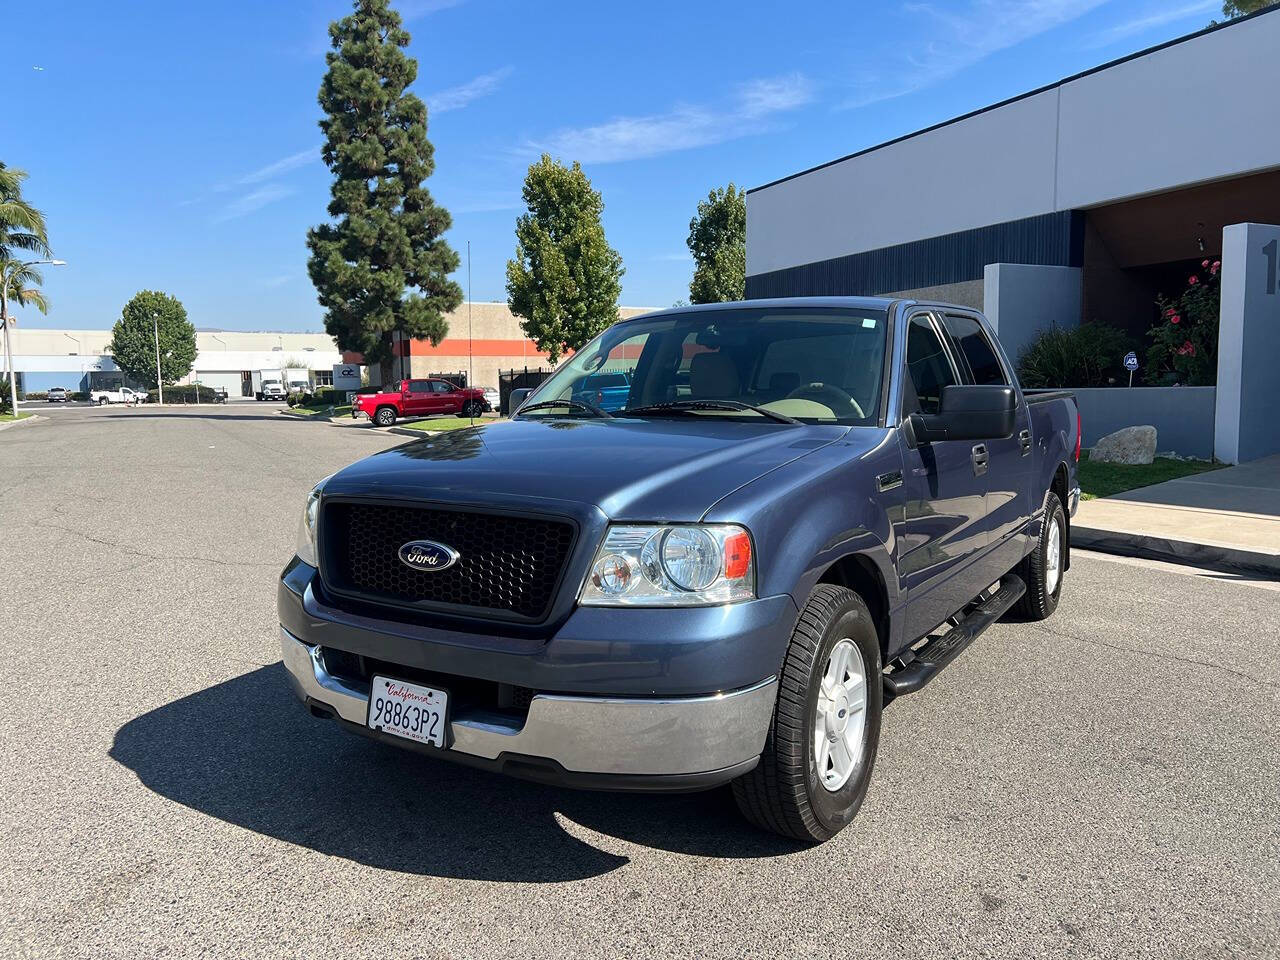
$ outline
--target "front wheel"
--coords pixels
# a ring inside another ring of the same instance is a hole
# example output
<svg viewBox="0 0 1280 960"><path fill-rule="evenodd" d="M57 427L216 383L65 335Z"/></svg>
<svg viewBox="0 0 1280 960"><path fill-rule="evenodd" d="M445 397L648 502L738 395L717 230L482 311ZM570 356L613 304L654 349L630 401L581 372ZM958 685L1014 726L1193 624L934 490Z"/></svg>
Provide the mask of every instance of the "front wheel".
<svg viewBox="0 0 1280 960"><path fill-rule="evenodd" d="M1033 550L1020 564L1016 571L1026 584L1026 592L1015 608L1015 614L1027 620L1036 621L1046 619L1056 610L1061 594L1067 556L1067 520L1061 502L1055 493L1051 492L1047 495L1040 537Z"/></svg>
<svg viewBox="0 0 1280 960"><path fill-rule="evenodd" d="M734 797L743 816L761 828L802 841L819 843L832 837L853 819L866 795L878 747L883 699L881 656L877 630L865 602L854 591L830 583L815 586L794 628L779 682L779 695L759 765L733 783Z"/></svg>
<svg viewBox="0 0 1280 960"><path fill-rule="evenodd" d="M482 402L473 400L468 402L464 407L462 411L462 416L469 418L478 418L482 416L484 412L484 406Z"/></svg>

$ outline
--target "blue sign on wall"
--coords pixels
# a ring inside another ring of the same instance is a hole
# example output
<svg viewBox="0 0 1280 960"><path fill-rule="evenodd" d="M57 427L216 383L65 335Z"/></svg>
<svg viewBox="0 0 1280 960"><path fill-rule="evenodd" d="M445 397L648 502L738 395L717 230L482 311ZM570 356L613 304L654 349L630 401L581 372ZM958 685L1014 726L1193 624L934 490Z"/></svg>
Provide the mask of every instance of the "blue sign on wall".
<svg viewBox="0 0 1280 960"><path fill-rule="evenodd" d="M1123 361L1125 369L1131 371L1136 371L1138 368L1138 360L1135 352L1131 351L1126 354Z"/></svg>

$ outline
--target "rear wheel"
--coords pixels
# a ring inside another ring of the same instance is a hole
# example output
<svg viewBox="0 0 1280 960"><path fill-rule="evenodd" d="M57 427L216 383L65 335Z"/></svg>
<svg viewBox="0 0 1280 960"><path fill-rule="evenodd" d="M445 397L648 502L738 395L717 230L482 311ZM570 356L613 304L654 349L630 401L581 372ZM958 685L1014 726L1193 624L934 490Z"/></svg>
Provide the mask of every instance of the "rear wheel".
<svg viewBox="0 0 1280 960"><path fill-rule="evenodd" d="M1015 608L1016 615L1028 620L1044 620L1055 611L1060 598L1067 552L1067 522L1062 504L1055 493L1050 492L1046 499L1044 519L1039 540L1032 552L1021 563L1016 571L1026 584L1026 592Z"/></svg>
<svg viewBox="0 0 1280 960"><path fill-rule="evenodd" d="M396 419L396 412L392 407L384 406L378 408L374 416L374 423L380 426L390 426L394 424Z"/></svg>
<svg viewBox="0 0 1280 960"><path fill-rule="evenodd" d="M745 818L764 829L802 841L821 842L833 836L851 821L865 798L877 752L883 699L881 658L877 631L865 602L849 588L822 583L813 590L794 629L780 679L778 700L758 767L732 783L735 799Z"/></svg>

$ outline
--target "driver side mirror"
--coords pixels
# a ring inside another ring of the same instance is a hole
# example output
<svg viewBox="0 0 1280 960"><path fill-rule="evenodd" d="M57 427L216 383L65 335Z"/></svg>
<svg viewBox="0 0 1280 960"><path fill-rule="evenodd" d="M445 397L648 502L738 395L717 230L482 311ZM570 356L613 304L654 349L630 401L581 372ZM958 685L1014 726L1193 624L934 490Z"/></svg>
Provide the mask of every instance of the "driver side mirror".
<svg viewBox="0 0 1280 960"><path fill-rule="evenodd" d="M1014 387L1003 385L950 385L942 387L939 413L934 414L912 413L909 418L911 437L916 444L947 440L961 440L970 441L1004 439L1013 435L1016 420L1017 398Z"/></svg>
<svg viewBox="0 0 1280 960"><path fill-rule="evenodd" d="M535 388L523 387L521 388L513 389L510 393L508 402L509 406L509 415L515 413L528 397L529 395L533 393Z"/></svg>

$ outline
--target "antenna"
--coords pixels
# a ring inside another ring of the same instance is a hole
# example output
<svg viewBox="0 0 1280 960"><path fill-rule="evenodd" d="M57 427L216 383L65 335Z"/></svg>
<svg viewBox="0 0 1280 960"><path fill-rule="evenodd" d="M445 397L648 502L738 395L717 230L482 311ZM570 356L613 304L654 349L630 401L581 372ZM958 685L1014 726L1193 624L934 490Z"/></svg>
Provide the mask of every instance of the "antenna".
<svg viewBox="0 0 1280 960"><path fill-rule="evenodd" d="M474 387L473 359L472 318L471 260L471 244L468 238L467 243L467 295L468 317L468 387Z"/></svg>

